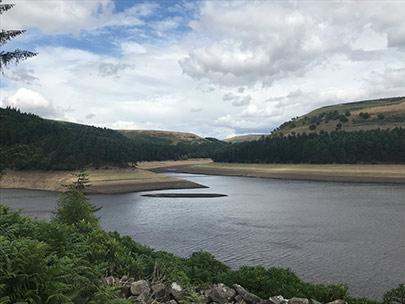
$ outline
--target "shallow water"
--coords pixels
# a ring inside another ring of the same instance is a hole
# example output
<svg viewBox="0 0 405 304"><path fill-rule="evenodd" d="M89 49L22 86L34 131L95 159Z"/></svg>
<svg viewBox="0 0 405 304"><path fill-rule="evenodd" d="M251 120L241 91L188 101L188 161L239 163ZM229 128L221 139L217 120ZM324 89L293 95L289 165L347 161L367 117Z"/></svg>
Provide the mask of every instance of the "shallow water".
<svg viewBox="0 0 405 304"><path fill-rule="evenodd" d="M104 229L116 230L154 248L168 250L184 257L197 250L207 250L229 265L236 267L242 265L256 265L288 267L305 280L315 282L347 283L353 295L379 298L387 290L405 282L405 185L336 183L280 180L238 177L212 176L185 174L170 174L209 186L209 189L173 190L163 192L223 193L229 196L216 198L168 198L142 197L140 192L114 195L90 195L91 201L103 207L99 213ZM48 219L56 203L57 194L49 192L2 189L0 199L14 208L22 208L27 215Z"/></svg>

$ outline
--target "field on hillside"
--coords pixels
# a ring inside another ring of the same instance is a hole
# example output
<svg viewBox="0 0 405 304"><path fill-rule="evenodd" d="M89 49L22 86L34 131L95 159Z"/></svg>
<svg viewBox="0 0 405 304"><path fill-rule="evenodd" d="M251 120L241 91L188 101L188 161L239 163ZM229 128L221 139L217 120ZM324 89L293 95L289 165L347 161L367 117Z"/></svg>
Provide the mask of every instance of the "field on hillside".
<svg viewBox="0 0 405 304"><path fill-rule="evenodd" d="M261 139L264 136L266 136L266 134L250 134L248 135L243 135L231 137L224 140L225 142L230 143L237 143L249 141L253 141Z"/></svg>
<svg viewBox="0 0 405 304"><path fill-rule="evenodd" d="M325 131L329 132L337 130L352 131L376 129L391 129L397 127L405 127L405 97L399 97L397 98L389 98L385 99L364 101L334 105L320 108L300 117L294 118L280 126L274 133L286 135L294 133L298 134L306 132L307 133Z"/></svg>
<svg viewBox="0 0 405 304"><path fill-rule="evenodd" d="M117 130L122 134L131 139L134 139L148 141L159 143L169 144L186 143L195 143L199 144L208 142L207 140L195 134L186 132L165 131L159 130Z"/></svg>

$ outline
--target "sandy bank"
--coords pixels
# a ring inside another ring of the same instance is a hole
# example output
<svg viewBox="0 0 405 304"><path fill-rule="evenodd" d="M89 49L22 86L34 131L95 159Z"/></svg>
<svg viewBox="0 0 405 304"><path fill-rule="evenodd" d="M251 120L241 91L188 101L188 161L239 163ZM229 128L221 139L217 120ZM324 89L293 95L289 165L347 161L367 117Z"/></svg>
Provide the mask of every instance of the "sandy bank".
<svg viewBox="0 0 405 304"><path fill-rule="evenodd" d="M201 188L205 186L189 181L171 177L145 170L137 169L104 169L100 170L88 170L90 183L89 193L118 193L133 192L153 190L178 189ZM54 191L61 192L66 188L62 186L69 184L75 179L71 171L7 171L0 180L0 188L28 189Z"/></svg>
<svg viewBox="0 0 405 304"><path fill-rule="evenodd" d="M220 163L208 162L196 164L182 164L179 162L174 166L165 166L161 168L156 168L153 170L165 170L169 169L178 172L204 174L255 177L283 179L305 180L324 181L347 182L393 183L405 184L405 165L401 164L394 164L390 165L380 164L329 164L325 165L307 164L260 164Z"/></svg>

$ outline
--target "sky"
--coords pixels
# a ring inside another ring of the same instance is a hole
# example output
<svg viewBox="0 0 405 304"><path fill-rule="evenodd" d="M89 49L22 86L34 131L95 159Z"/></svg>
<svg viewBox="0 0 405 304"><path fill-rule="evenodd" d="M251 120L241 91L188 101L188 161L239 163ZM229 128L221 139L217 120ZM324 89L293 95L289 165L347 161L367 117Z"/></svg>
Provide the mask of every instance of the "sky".
<svg viewBox="0 0 405 304"><path fill-rule="evenodd" d="M117 129L156 129L191 132L204 136L223 138L244 134L267 133L285 121L321 106L343 102L405 95L405 1L219 1L175 1L51 0L9 0L2 3L15 3L16 6L1 16L1 29L25 29L26 33L6 44L4 50L19 48L35 51L38 55L17 65L11 65L0 78L0 106L11 106L43 117Z"/></svg>

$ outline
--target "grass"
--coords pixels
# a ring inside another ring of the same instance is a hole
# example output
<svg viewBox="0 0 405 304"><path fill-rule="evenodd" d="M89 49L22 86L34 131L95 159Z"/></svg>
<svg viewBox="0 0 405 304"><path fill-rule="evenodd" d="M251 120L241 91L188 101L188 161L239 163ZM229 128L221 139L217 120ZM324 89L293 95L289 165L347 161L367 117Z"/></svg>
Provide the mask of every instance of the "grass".
<svg viewBox="0 0 405 304"><path fill-rule="evenodd" d="M405 127L405 98L391 98L380 100L373 100L358 102L341 104L323 107L315 110L297 119L294 123L295 127L288 125L280 131L285 135L293 133L309 133L318 132L322 130L329 132L336 130L336 125L341 121L337 120L330 120L326 123L324 119L317 125L315 130L310 130L309 127L312 123L309 121L305 121L304 117L316 117L323 113L337 111L342 114L347 111L351 111L351 116L347 117L348 121L342 124L341 130L350 131L367 130L379 128L384 129L399 127ZM370 114L370 119L362 119L358 117L361 112L366 112ZM384 115L383 119L378 118L379 113L380 114Z"/></svg>

